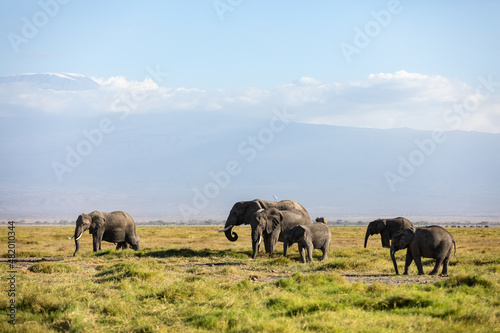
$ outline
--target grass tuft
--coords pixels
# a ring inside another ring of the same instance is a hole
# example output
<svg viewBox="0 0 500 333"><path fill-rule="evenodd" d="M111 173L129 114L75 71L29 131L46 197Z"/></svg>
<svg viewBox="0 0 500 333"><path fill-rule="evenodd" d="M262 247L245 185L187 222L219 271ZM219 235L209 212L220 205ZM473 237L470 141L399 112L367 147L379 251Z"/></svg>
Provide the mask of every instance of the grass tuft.
<svg viewBox="0 0 500 333"><path fill-rule="evenodd" d="M480 276L472 275L460 275L458 276L453 276L441 282L437 282L435 285L440 287L453 288L461 286L466 286L471 287L480 286L486 288L490 288L494 285L492 282Z"/></svg>
<svg viewBox="0 0 500 333"><path fill-rule="evenodd" d="M280 257L276 258L270 259L265 262L265 265L270 266L274 266L281 267L290 265L292 262L291 260L285 257Z"/></svg>
<svg viewBox="0 0 500 333"><path fill-rule="evenodd" d="M367 266L369 264L365 261L361 260L353 260L347 257L338 257L340 258L335 258L330 262L323 264L319 267L318 266L318 270L350 270L362 268Z"/></svg>
<svg viewBox="0 0 500 333"><path fill-rule="evenodd" d="M72 266L66 264L60 263L41 262L29 267L29 269L28 270L34 273L44 273L48 274L59 273L66 273L75 272L81 270L81 268L80 267Z"/></svg>
<svg viewBox="0 0 500 333"><path fill-rule="evenodd" d="M159 267L153 267L139 263L133 262L129 263L124 263L116 264L108 268L99 268L100 272L95 275L99 278L96 282L120 281L128 278L136 280L149 281L154 281L161 275L157 269Z"/></svg>
<svg viewBox="0 0 500 333"><path fill-rule="evenodd" d="M375 309L384 310L390 310L404 308L422 308L432 306L433 302L431 300L425 299L419 296L395 295L396 296L391 296L379 302L375 305Z"/></svg>

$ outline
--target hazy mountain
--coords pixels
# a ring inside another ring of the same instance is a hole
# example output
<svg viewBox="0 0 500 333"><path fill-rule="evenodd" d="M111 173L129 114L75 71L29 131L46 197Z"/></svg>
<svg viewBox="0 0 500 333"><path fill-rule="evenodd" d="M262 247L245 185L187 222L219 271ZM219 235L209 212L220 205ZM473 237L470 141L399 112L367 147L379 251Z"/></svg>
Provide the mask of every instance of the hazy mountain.
<svg viewBox="0 0 500 333"><path fill-rule="evenodd" d="M23 74L4 76L0 76L0 85L7 84L7 85L22 84L30 85L35 88L43 89L64 90L81 90L96 89L100 85L90 78L81 74L63 73L27 73Z"/></svg>
<svg viewBox="0 0 500 333"><path fill-rule="evenodd" d="M273 194L280 199L293 199L302 203L313 215L337 216L460 215L499 215L500 183L499 135L454 131L437 136L433 133L407 129L381 130L302 124L284 121L275 116L271 119L255 119L211 113L189 113L158 115L108 115L100 117L64 117L46 116L2 119L0 127L0 153L3 161L0 165L0 217L31 215L77 215L83 211L123 209L137 216L183 216L187 218L225 216L235 201L259 198L273 200Z"/></svg>

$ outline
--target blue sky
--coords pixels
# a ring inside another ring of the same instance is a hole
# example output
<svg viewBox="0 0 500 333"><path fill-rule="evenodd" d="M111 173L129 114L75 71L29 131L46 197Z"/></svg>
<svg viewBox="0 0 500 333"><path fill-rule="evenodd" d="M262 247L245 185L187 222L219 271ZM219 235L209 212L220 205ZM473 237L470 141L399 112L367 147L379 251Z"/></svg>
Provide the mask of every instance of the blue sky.
<svg viewBox="0 0 500 333"><path fill-rule="evenodd" d="M495 83L500 81L499 1L342 1L247 1L243 0L175 1L113 1L41 0L37 1L2 1L0 15L0 76L24 73L76 73L103 80L119 77L133 85L150 76L151 68L167 74L155 82L159 88L201 90L205 97L211 91L210 101L220 88L226 92L223 99L252 95L256 105L263 107L282 105L296 106L313 113L317 109L322 109L312 116L298 117L299 121L353 126L389 128L398 126L430 129L439 125L427 118L466 100L479 85L479 76ZM499 90L496 84L494 93L482 98L475 117L468 124L454 129L500 132ZM345 114L332 118L326 114L339 110L350 113L352 119L344 122ZM429 115L421 117L421 124L415 124L414 118L417 111L428 110ZM278 96L282 98L262 103L262 96ZM361 112L367 112L369 103L381 106L370 108L370 114L355 118ZM345 44L357 49L346 57ZM216 103L216 109L235 107ZM297 100L301 95L303 104L288 103ZM36 31L30 30L27 25L35 26ZM437 96L427 101L429 95Z"/></svg>
<svg viewBox="0 0 500 333"><path fill-rule="evenodd" d="M30 72L73 72L96 77L124 76L129 79L139 80L148 74L144 68L159 66L170 74L162 85L174 87L180 86L207 89L255 86L261 88L268 88L307 76L326 82L360 80L372 73L392 73L399 70L415 73L440 75L473 84L478 75L499 74L500 41L498 37L500 5L499 1L397 1L400 12L391 16L390 21L348 64L339 46L343 42L353 44L356 28L364 29L367 23L374 20L372 13L387 9L391 1L318 1L314 2L296 1L152 1L70 1L66 4L60 4L55 0L35 1L3 1L0 12L2 75ZM16 55L7 35L11 32L22 36L23 16L32 22L36 13L43 10L41 3L50 4L54 2L59 4L55 13L26 44L19 44L19 51ZM222 13L223 21L219 16L214 4L224 3L233 8Z"/></svg>

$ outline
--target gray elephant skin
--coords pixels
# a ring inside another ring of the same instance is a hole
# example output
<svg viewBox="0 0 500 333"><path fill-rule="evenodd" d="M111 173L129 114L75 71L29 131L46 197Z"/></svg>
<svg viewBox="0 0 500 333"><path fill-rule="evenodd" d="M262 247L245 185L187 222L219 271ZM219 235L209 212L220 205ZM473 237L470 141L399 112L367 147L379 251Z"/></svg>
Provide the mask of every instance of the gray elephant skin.
<svg viewBox="0 0 500 333"><path fill-rule="evenodd" d="M252 245L253 253L252 258L255 259L258 253L261 239L264 238L268 250L270 255L273 255L275 251L277 241L284 241L284 234L286 230L304 222L307 218L303 213L295 210L285 210L281 211L275 208L270 208L266 209L261 209L254 213L251 218L250 224L252 228ZM310 225L312 223L309 219ZM285 224L284 221L288 221Z"/></svg>
<svg viewBox="0 0 500 333"><path fill-rule="evenodd" d="M296 202L291 200L283 200L278 202L274 202L258 199L250 201L241 201L234 204L225 223L225 228L219 231L225 233L227 239L231 241L237 241L238 235L231 230L236 226L246 224L252 225L252 233L257 239L257 245L261 237L256 236L261 235L264 242L266 253L273 255L276 243L279 240L283 241L281 232L296 225L303 224L313 224L307 211L303 206ZM262 214L261 218L267 220L262 222L265 228L262 226L261 233L256 227L261 223L256 221L257 217L254 213L263 209L265 210L274 208L282 213L282 217L276 218L274 211L267 211L268 214ZM271 232L266 231L268 227L267 222L269 221L273 224ZM258 246L256 252L253 244L254 251L253 255L254 259L258 251Z"/></svg>
<svg viewBox="0 0 500 333"><path fill-rule="evenodd" d="M443 265L441 276L448 276L448 266L453 246L456 252L456 244L452 235L445 229L439 226L428 226L430 227L409 228L396 232L393 236L390 250L391 258L393 262L396 274L399 274L395 257L395 252L399 250L407 248L404 274L407 275L410 264L414 260L418 270L419 276L424 274L422 266L421 257L437 259L434 268L429 275L436 275L441 265Z"/></svg>
<svg viewBox="0 0 500 333"><path fill-rule="evenodd" d="M136 231L136 226L134 221L130 215L122 211L116 211L108 213L96 211L89 213L84 213L78 216L74 234L70 239L75 238L75 251L73 255L74 257L79 250L79 240L83 233L88 229L93 238L93 251L97 252L101 250L101 241L117 243L116 249L125 249L129 246L135 250L139 249L140 238Z"/></svg>
<svg viewBox="0 0 500 333"><path fill-rule="evenodd" d="M401 217L390 219L378 219L373 221L369 223L365 236L364 247L365 248L367 247L367 243L369 236L376 234L381 234L381 240L383 248L390 248L390 241L393 235L396 231L401 230L408 228L413 227L412 223L408 219Z"/></svg>
<svg viewBox="0 0 500 333"><path fill-rule="evenodd" d="M314 249L321 249L323 254L321 261L327 259L327 253L330 249L331 237L331 232L327 225L321 222L320 222L308 225L300 225L296 226L291 229L286 230L284 240L284 254L286 257L287 248L293 244L298 242L298 247L302 263L306 262L305 251L307 249L308 259L311 263L313 260L312 253Z"/></svg>

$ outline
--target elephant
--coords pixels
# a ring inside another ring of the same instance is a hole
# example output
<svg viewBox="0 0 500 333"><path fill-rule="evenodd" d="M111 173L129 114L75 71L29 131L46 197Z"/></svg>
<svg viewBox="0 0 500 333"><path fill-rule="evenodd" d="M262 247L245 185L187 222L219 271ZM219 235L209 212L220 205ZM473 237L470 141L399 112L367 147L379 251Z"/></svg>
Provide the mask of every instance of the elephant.
<svg viewBox="0 0 500 333"><path fill-rule="evenodd" d="M252 214L250 222L252 229L252 245L253 253L252 258L255 259L258 253L261 240L263 237L267 245L268 253L273 256L277 240L278 241L284 241L284 232L288 229L305 222L305 218L301 212L285 210L281 211L275 208L271 208L267 209L261 209ZM312 223L309 219L309 224L313 224ZM282 221L287 221L286 223Z"/></svg>
<svg viewBox="0 0 500 333"><path fill-rule="evenodd" d="M390 248L390 240L396 231L408 228L413 227L413 225L408 219L401 217L397 217L392 219L378 219L371 222L369 224L365 235L364 248L368 247L367 246L368 237L375 234L381 234L381 240L383 248Z"/></svg>
<svg viewBox="0 0 500 333"><path fill-rule="evenodd" d="M241 201L234 204L225 223L225 228L218 232L224 232L227 239L234 242L238 239L238 235L231 230L236 226L244 224L253 224L257 225L255 213L260 210L274 208L280 211L283 216L275 227L279 229L270 233L262 231L261 235L264 240L265 249L267 254L273 254L276 242L280 237L282 231L299 224L312 224L312 221L307 211L303 206L296 202L291 200L283 200L278 202L274 202L258 199L250 201ZM254 252L254 257L258 251L258 247ZM259 234L256 230L255 235ZM272 214L272 211L267 212ZM251 233L254 233L253 228ZM273 218L270 216L272 222Z"/></svg>
<svg viewBox="0 0 500 333"><path fill-rule="evenodd" d="M308 258L309 262L313 262L313 258L312 255L313 249L321 249L323 253L322 260L327 260L327 253L330 249L331 237L331 232L325 223L319 222L309 225L299 225L285 231L284 242L284 254L286 258L287 248L297 242L302 263L306 263L305 252L307 248Z"/></svg>
<svg viewBox="0 0 500 333"><path fill-rule="evenodd" d="M398 231L393 236L390 251L396 274L399 275L395 257L395 252L402 249L407 248L404 275L407 275L410 264L414 260L418 270L419 276L424 274L422 266L421 257L436 259L436 263L429 275L436 275L442 263L443 267L441 275L448 276L448 268L452 247L454 247L456 256L456 244L453 236L445 229L439 226L429 226L427 227L413 227Z"/></svg>
<svg viewBox="0 0 500 333"><path fill-rule="evenodd" d="M116 249L127 249L129 245L135 250L139 249L140 238L136 231L136 226L134 221L130 215L122 211L116 211L109 213L94 211L90 213L84 213L78 216L74 234L70 239L75 238L75 251L73 255L74 257L79 250L79 240L85 231L89 228L89 233L93 235L93 251L97 252L101 250L101 240L117 243Z"/></svg>
<svg viewBox="0 0 500 333"><path fill-rule="evenodd" d="M326 224L328 223L328 220L326 218L322 217L318 217L314 220L317 222L320 222Z"/></svg>

